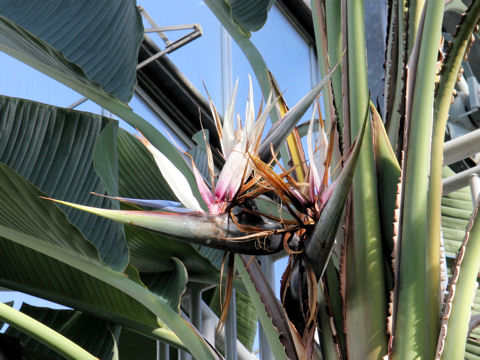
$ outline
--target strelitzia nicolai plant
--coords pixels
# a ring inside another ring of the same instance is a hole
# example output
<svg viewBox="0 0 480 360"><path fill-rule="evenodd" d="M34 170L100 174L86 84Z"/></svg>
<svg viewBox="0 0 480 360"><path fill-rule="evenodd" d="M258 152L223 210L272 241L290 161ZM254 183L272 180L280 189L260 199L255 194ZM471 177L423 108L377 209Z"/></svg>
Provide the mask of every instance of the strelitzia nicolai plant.
<svg viewBox="0 0 480 360"><path fill-rule="evenodd" d="M170 223L160 221L161 216L143 213L142 225L186 241L193 241L241 254L271 253L275 236L281 234L288 246L278 245L278 250L285 248L291 252L291 261L284 280L283 306L276 301L256 262L242 255L235 265L256 307L276 358L316 358L321 351L323 358L376 359L382 357L397 359L463 358L468 327L469 310L480 259L476 252L480 246L477 215L475 210L451 278L450 293L443 301L441 290L440 216L442 147L448 108L459 68L480 15L479 2L472 2L442 63L437 63L444 3L430 0L414 2L394 1L390 4L388 47L386 61L385 112L370 105L366 77L365 31L362 1L329 1L313 0L312 7L320 66L325 75L330 65L341 61L342 77L336 72L324 93L327 129L337 137L330 136L331 151L318 152L327 157L316 165L314 150L309 149L310 170L292 154L302 152L299 141L288 141L295 167L276 175L268 166L304 111L308 108L324 83L318 86L289 113L279 105L283 118L274 126L256 152L245 147L236 156L244 163L252 164L252 173L246 164L240 170L221 172L218 181L210 180L210 187L175 153L166 153L170 149L156 133L120 104L97 92L90 93L73 81L73 86L138 127L167 160L173 162L188 183L193 195L179 201L198 213L167 214ZM265 63L248 38L249 31L261 27L271 2L258 9L249 2L248 21L242 22L242 3L208 0L208 4L251 61L266 100L273 88ZM256 211L245 199L258 200L264 188L274 192L282 201L293 220ZM321 166L335 166L342 157L344 168L334 187L329 188L322 177ZM251 212L259 222L249 223L216 220L232 216L225 213L237 206ZM181 341L200 359L213 356L203 342L184 336ZM342 221L342 211L355 161L358 161L351 195ZM197 237L187 228L179 232L178 225L199 225L205 236ZM344 220L342 235L337 237L337 248L333 255L337 225ZM172 206L178 211L177 203L153 203L154 207ZM258 247L258 239L265 236L270 244ZM173 327L177 333L187 334L186 327ZM436 88L437 65L441 65L440 79ZM315 342L313 335L317 328L321 342ZM107 214L107 210L83 209ZM108 214L127 214L108 209ZM252 27L252 17L261 23ZM330 154L336 161L325 161ZM196 221L204 216L209 222ZM130 222L130 217L118 220ZM264 227L273 223L274 229ZM219 235L224 238L218 245Z"/></svg>

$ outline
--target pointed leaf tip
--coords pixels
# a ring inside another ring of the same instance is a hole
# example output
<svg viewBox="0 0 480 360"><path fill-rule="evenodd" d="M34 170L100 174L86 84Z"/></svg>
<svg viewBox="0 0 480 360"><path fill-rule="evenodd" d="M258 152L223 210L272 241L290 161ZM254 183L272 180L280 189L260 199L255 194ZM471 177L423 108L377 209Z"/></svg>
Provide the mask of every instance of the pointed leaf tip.
<svg viewBox="0 0 480 360"><path fill-rule="evenodd" d="M313 232L306 246L305 253L318 279L322 276L329 259L343 211L348 195L363 141L368 120L368 110L363 124L350 155L340 175L336 180L335 185L322 210ZM332 190L330 185L328 191Z"/></svg>

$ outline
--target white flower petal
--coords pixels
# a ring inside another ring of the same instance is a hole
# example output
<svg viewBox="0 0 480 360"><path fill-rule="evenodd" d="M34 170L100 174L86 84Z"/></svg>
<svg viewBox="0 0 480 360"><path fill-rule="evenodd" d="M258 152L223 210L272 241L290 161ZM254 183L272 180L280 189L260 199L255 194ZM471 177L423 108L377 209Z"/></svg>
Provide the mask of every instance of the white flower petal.
<svg viewBox="0 0 480 360"><path fill-rule="evenodd" d="M158 167L161 173L167 182L173 192L178 199L185 207L198 211L204 212L194 195L188 181L185 177L175 166L170 160L157 149L144 137L140 138L140 139L144 145L150 152L153 156Z"/></svg>

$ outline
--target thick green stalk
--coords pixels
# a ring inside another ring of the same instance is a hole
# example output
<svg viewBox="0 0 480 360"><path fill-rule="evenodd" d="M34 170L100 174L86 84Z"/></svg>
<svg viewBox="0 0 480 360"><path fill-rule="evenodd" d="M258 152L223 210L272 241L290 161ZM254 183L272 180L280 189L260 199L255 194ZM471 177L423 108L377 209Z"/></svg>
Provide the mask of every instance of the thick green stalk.
<svg viewBox="0 0 480 360"><path fill-rule="evenodd" d="M471 6L464 18L447 55L446 62L443 68L441 77L435 98L431 156L430 178L428 196L428 213L427 217L428 225L428 244L437 244L440 237L441 219L442 172L444 137L450 104L454 88L464 55L468 45L472 33L480 18L480 1L475 1ZM428 258L433 259L437 250L437 246L430 246L430 254ZM432 288L432 293L439 291L437 288Z"/></svg>
<svg viewBox="0 0 480 360"><path fill-rule="evenodd" d="M339 1L311 0L312 17L315 33L318 63L322 78L327 74L331 65L339 62L342 54L341 47L341 31L340 27L341 21L340 6ZM342 92L342 74L339 68L332 76L331 80L328 84L325 94L324 108L327 125L331 127L332 119L337 118L338 123L339 143L338 148L336 145L333 155L333 164L338 164L341 160L340 150L342 149L343 143ZM335 180L336 174L332 175Z"/></svg>
<svg viewBox="0 0 480 360"><path fill-rule="evenodd" d="M395 312L395 321L393 353L393 359L429 359L433 357L439 327L440 297L439 238L432 242L428 242L427 213L427 200L430 160L430 146L432 126L433 106L436 65L443 15L443 2L431 0L426 2L425 16L419 27L418 43L409 62L407 92L407 119L408 135L404 167L403 191L401 209L401 228L399 264L399 271L397 278L398 301Z"/></svg>
<svg viewBox="0 0 480 360"><path fill-rule="evenodd" d="M326 0L326 19L328 52L331 63L337 63L340 59L342 55L341 36L341 10L340 1L336 0ZM342 134L343 128L342 105L342 88L341 79L342 75L340 71L338 71L332 75L332 84L336 110L337 111L338 119L340 126L340 135Z"/></svg>
<svg viewBox="0 0 480 360"><path fill-rule="evenodd" d="M312 15L314 27L316 42L317 56L319 67L320 72L322 77L328 72L329 60L327 50L327 41L325 31L325 17L323 11L323 7L320 0L311 0ZM331 120L332 110L333 110L330 105L332 102L332 97L331 86L328 86L328 90L324 92L326 101L325 101L324 105L325 117L329 125Z"/></svg>
<svg viewBox="0 0 480 360"><path fill-rule="evenodd" d="M443 339L440 339L438 350L442 350L441 359L449 360L456 359L464 359L465 351L465 347L467 339L472 303L475 295L478 270L480 266L480 220L478 214L478 205L477 205L463 243L460 249L457 261L461 262L455 266L452 277L452 281L456 281L453 293L451 288L448 298L449 304L446 309L451 309L450 315L445 323L442 324L442 330L446 332L446 337L443 344Z"/></svg>
<svg viewBox="0 0 480 360"><path fill-rule="evenodd" d="M318 311L317 318L319 331L319 335L323 359L328 360L338 360L339 356L339 352L335 340L331 322L332 321L332 317L329 312L329 305L325 296L322 282L319 282L317 286L318 298L317 297Z"/></svg>
<svg viewBox="0 0 480 360"><path fill-rule="evenodd" d="M407 58L411 55L417 37L420 24L420 20L422 15L422 11L424 7L425 0L408 0L408 9L407 32Z"/></svg>
<svg viewBox="0 0 480 360"><path fill-rule="evenodd" d="M68 359L76 359L95 360L97 358L70 340L54 330L33 318L5 304L0 302L0 320L9 324L13 327L37 340L59 354Z"/></svg>
<svg viewBox="0 0 480 360"><path fill-rule="evenodd" d="M348 359L378 359L387 353L385 283L384 283L382 247L373 150L371 141L365 141L362 146L353 183L353 228L347 240L346 249L346 325ZM350 137L352 142L360 129L366 112L369 108L369 99L368 95L366 54L363 1L355 0L347 0L348 67L347 71L349 90L348 94L351 132ZM365 139L371 139L371 125L366 128Z"/></svg>
<svg viewBox="0 0 480 360"><path fill-rule="evenodd" d="M398 141L403 134L400 134L401 123L404 118L404 106L405 80L406 52L405 27L405 0L397 0L391 6L395 7L392 11L392 16L389 32L389 41L387 51L387 62L385 88L385 94L386 126L390 142L396 154L400 154L401 146Z"/></svg>

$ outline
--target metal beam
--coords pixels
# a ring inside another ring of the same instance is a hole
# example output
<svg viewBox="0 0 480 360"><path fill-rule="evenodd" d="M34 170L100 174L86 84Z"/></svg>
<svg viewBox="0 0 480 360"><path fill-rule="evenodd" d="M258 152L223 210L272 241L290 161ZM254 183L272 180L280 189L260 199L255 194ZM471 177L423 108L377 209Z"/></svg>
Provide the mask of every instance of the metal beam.
<svg viewBox="0 0 480 360"><path fill-rule="evenodd" d="M462 188L470 185L470 176L473 174L480 174L480 164L474 167L449 177L443 180L443 193L444 195Z"/></svg>
<svg viewBox="0 0 480 360"><path fill-rule="evenodd" d="M473 155L480 152L480 128L467 134L451 140L446 142L444 146L444 158L443 165L449 165L465 158Z"/></svg>

